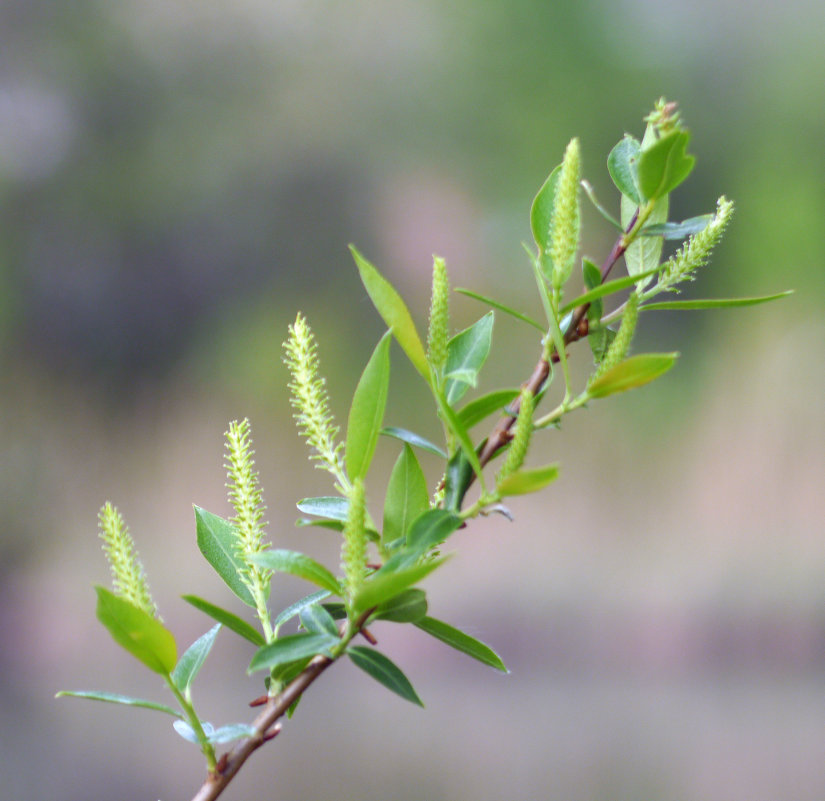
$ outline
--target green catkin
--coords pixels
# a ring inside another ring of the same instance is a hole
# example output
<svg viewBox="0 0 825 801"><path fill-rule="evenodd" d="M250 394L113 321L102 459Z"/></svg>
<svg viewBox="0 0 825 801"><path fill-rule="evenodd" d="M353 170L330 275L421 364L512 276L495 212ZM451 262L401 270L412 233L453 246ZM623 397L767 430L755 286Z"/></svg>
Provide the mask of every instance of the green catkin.
<svg viewBox="0 0 825 801"><path fill-rule="evenodd" d="M435 374L440 376L443 372L447 359L447 346L449 335L449 283L445 260L435 255L433 263L432 289L429 322L428 339L428 359Z"/></svg>
<svg viewBox="0 0 825 801"><path fill-rule="evenodd" d="M519 414L514 427L513 437L504 462L497 477L498 483L521 468L525 460L533 429L534 396L529 390L525 389L521 392Z"/></svg>
<svg viewBox="0 0 825 801"><path fill-rule="evenodd" d="M570 277L579 243L580 214L578 193L580 177L580 146L578 138L573 138L567 146L555 190L553 211L550 226L550 243L548 251L553 266L552 283L557 293Z"/></svg>
<svg viewBox="0 0 825 801"><path fill-rule="evenodd" d="M364 481L358 477L353 483L349 495L349 506L347 518L344 526L341 559L344 576L344 583L347 606L351 608L352 603L362 584L366 574L367 539L366 526L366 501Z"/></svg>
<svg viewBox="0 0 825 801"><path fill-rule="evenodd" d="M628 298L620 326L616 336L607 351L597 370L592 376L591 383L621 362L627 355L637 325L640 296L634 291Z"/></svg>
<svg viewBox="0 0 825 801"><path fill-rule="evenodd" d="M670 290L674 285L686 280L693 280L693 272L708 263L711 252L721 239L733 213L734 203L722 195L717 202L717 208L713 217L703 230L689 237L687 241L663 266L658 282L653 289L644 294L648 297L662 290Z"/></svg>
<svg viewBox="0 0 825 801"><path fill-rule="evenodd" d="M108 502L101 509L98 516L99 522L99 535L103 542L103 549L111 568L114 593L154 617L159 619L157 608L151 596L143 567L125 522L115 506Z"/></svg>
<svg viewBox="0 0 825 801"><path fill-rule="evenodd" d="M289 337L283 346L285 351L284 361L293 377L288 386L291 393L290 403L295 410L293 416L297 423L300 433L314 452L310 457L321 462L316 466L331 472L340 482L345 483L345 475L341 459L342 444L334 442L339 431L330 412L324 378L320 377L316 342L304 316L299 313L294 324L289 327Z"/></svg>
<svg viewBox="0 0 825 801"><path fill-rule="evenodd" d="M226 461L228 497L237 515L232 520L237 530L239 551L243 560L249 564L249 557L261 553L265 548L262 519L266 508L263 503L258 473L255 469L254 452L252 448L249 419L231 422L225 435L226 441ZM251 566L249 570L250 574L263 572Z"/></svg>

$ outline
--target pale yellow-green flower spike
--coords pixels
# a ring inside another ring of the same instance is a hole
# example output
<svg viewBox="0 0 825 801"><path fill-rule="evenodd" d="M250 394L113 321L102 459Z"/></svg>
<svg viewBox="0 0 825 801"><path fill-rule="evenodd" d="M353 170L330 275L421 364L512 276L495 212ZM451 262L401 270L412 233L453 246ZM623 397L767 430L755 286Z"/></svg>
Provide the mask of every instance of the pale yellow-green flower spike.
<svg viewBox="0 0 825 801"><path fill-rule="evenodd" d="M428 335L428 359L433 372L440 380L443 374L447 359L447 345L449 337L449 283L445 260L435 255L433 265L432 288Z"/></svg>
<svg viewBox="0 0 825 801"><path fill-rule="evenodd" d="M366 502L365 487L362 479L358 478L353 482L349 497L349 506L347 518L344 526L341 558L344 575L344 584L347 607L352 609L352 603L360 588L366 575L367 538L366 525Z"/></svg>
<svg viewBox="0 0 825 801"><path fill-rule="evenodd" d="M255 565L250 558L265 551L269 545L264 542L263 519L265 511L258 474L255 470L249 420L245 418L242 422L232 421L226 434L226 456L227 484L229 499L236 513L233 519L238 538L236 546L237 552L245 567L241 577L255 599L257 612L268 643L273 637L266 602L268 597L271 572Z"/></svg>
<svg viewBox="0 0 825 801"><path fill-rule="evenodd" d="M591 378L591 383L617 365L627 356L637 324L640 298L635 290L630 295L627 301L620 326L616 336L607 351L598 368Z"/></svg>
<svg viewBox="0 0 825 801"><path fill-rule="evenodd" d="M111 503L107 502L99 511L99 534L103 542L103 549L111 568L114 593L154 617L159 618L157 608L151 596L143 567L140 561L132 539L123 518L118 511Z"/></svg>
<svg viewBox="0 0 825 801"><path fill-rule="evenodd" d="M498 483L521 468L525 460L533 430L534 396L528 389L522 389L521 396L519 414L514 427L513 437L504 462L497 477Z"/></svg>
<svg viewBox="0 0 825 801"><path fill-rule="evenodd" d="M685 280L693 280L693 272L707 263L712 251L721 239L733 213L734 203L722 195L717 202L717 208L713 217L703 230L690 236L686 243L665 263L659 275L658 283L642 296L644 300L660 291L668 289Z"/></svg>
<svg viewBox="0 0 825 801"><path fill-rule="evenodd" d="M324 378L320 376L316 342L305 318L299 313L294 324L289 327L289 336L284 344L285 354L284 361L293 376L289 386L291 393L290 402L296 412L292 415L297 422L300 433L314 452L310 458L320 462L317 466L330 472L337 480L345 492L350 487L341 458L342 444L335 441L339 430L330 411Z"/></svg>
<svg viewBox="0 0 825 801"><path fill-rule="evenodd" d="M580 215L578 194L580 178L580 146L578 138L573 138L567 146L555 190L554 203L550 226L550 243L548 251L553 266L552 281L554 295L558 298L562 287L571 275L579 243Z"/></svg>

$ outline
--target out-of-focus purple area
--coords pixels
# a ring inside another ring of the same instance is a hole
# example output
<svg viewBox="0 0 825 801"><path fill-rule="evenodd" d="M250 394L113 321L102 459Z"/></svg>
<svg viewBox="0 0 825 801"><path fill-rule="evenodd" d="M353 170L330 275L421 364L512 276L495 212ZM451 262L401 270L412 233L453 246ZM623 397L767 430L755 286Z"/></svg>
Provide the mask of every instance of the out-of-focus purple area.
<svg viewBox="0 0 825 801"><path fill-rule="evenodd" d="M425 712L392 697L350 666L340 665L314 687L277 741L254 757L226 798L488 801L683 801L821 801L825 793L825 564L824 269L825 9L820 2L555 3L538 0L346 2L6 0L0 9L0 493L4 501L0 545L0 801L189 798L203 779L197 750L177 736L162 715L51 696L59 689L99 689L170 701L157 680L113 643L95 619L92 584L109 580L96 535L96 512L107 498L119 507L131 527L165 620L183 648L211 625L177 596L193 592L230 607L233 600L196 551L191 503L226 515L221 435L230 419L251 417L273 543L337 564L335 533L294 527L296 500L333 489L309 463L292 426L280 345L299 308L314 326L336 418L343 425L356 378L382 331L346 248L353 241L394 282L424 326L432 253L446 257L453 281L540 315L523 250L531 198L574 134L582 139L585 173L603 204L618 206L605 166L606 153L625 131L642 134L642 117L661 94L680 102L699 163L672 203L675 219L710 212L722 192L738 203L727 239L684 297L762 294L795 287L798 294L775 305L715 313L642 315L637 349L684 352L677 369L655 385L593 406L534 441L533 462L562 461L562 479L538 497L513 502L514 525L501 518L478 521L455 536L460 555L427 583L432 613L492 644L512 671L498 676L419 633L385 623L374 631L428 704ZM194 690L197 704L216 725L250 719L246 702L260 692L259 677L243 678L251 653L224 631ZM485 391L526 379L538 353L530 331L499 315ZM400 350L395 350L388 422L437 437L438 425ZM600 262L612 244L610 227L586 205L583 252ZM398 442L381 441L368 488L376 518ZM291 578L275 584L272 607L295 601L306 589ZM485 309L455 295L454 327L466 326ZM440 464L426 456L422 463L434 487ZM574 354L574 371L582 377L588 353Z"/></svg>

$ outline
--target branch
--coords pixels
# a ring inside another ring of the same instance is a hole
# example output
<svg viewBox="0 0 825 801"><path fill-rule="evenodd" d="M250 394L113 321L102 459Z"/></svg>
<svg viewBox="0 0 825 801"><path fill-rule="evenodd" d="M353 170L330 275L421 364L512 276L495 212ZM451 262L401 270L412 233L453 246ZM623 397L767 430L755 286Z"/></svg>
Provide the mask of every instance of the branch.
<svg viewBox="0 0 825 801"><path fill-rule="evenodd" d="M479 454L479 462L483 468L512 438L510 431L518 417L521 401L520 396L513 401L506 414L502 416L489 436L482 444ZM627 236L635 224L638 216L638 209L630 221L623 235L619 236L601 268L601 279L603 283L616 263L626 250L630 243ZM590 305L586 303L574 309L569 326L564 333L564 341L566 345L587 336L588 330L586 315ZM536 365L530 377L521 387L530 391L534 397L540 392L550 373L550 362L542 357ZM551 359L554 363L560 360L559 353L553 352Z"/></svg>
<svg viewBox="0 0 825 801"><path fill-rule="evenodd" d="M268 699L264 708L252 723L256 734L242 740L230 751L222 755L214 773L210 773L199 791L193 796L192 801L215 801L250 756L259 748L278 734L281 728L278 721L320 675L337 660L323 655L316 655L309 663L305 669L276 696ZM370 609L361 616L352 626L353 633L349 638L362 631L364 625L374 610Z"/></svg>

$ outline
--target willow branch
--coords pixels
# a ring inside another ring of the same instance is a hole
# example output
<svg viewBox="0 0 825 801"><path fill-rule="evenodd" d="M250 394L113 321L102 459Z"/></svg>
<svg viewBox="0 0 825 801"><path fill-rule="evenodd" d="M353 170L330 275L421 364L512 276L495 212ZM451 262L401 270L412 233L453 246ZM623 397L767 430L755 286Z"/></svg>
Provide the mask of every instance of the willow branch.
<svg viewBox="0 0 825 801"><path fill-rule="evenodd" d="M511 431L518 416L521 400L520 395L509 407L506 414L501 417L492 432L482 444L479 454L479 462L483 468L512 438ZM604 283L614 266L624 253L630 243L627 236L635 224L638 214L638 209L622 235L618 237L613 247L601 267L601 282ZM586 315L591 303L585 303L575 309L564 334L565 346L587 336L588 328ZM550 362L558 362L560 357L554 350L549 361L542 357L536 365L529 379L522 384L522 388L529 390L534 397L541 391L550 373Z"/></svg>

